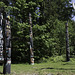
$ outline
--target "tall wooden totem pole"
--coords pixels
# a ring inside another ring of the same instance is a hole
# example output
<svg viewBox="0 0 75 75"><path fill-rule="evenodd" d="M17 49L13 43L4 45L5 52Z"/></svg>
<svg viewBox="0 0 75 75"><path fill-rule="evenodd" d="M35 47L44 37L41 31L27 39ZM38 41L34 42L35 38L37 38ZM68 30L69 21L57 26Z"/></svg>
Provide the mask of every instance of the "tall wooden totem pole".
<svg viewBox="0 0 75 75"><path fill-rule="evenodd" d="M3 55L3 28L2 23L3 19L3 15L0 11L0 58L1 64L4 60Z"/></svg>
<svg viewBox="0 0 75 75"><path fill-rule="evenodd" d="M29 18L30 30L30 61L31 65L34 65L34 59L33 46L33 39L32 26L32 22L31 13L29 13Z"/></svg>
<svg viewBox="0 0 75 75"><path fill-rule="evenodd" d="M11 72L11 29L10 20L9 22L10 17L7 13L6 16L5 20L4 33L4 64L3 73L6 74L10 74Z"/></svg>

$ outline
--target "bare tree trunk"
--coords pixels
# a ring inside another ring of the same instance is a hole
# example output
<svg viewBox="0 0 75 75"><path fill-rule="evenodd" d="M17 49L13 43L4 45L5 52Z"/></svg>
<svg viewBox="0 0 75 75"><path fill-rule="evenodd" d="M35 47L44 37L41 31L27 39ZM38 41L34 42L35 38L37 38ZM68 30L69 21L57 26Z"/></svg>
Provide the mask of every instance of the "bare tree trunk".
<svg viewBox="0 0 75 75"><path fill-rule="evenodd" d="M65 29L66 27L66 61L70 61L70 54L69 43L69 38L68 27L68 23L67 21L66 25Z"/></svg>

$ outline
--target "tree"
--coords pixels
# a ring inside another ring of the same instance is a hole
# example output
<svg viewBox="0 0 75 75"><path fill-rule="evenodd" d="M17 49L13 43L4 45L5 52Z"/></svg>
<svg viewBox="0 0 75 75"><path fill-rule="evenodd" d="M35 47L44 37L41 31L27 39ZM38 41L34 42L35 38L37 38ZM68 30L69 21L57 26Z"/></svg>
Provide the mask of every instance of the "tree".
<svg viewBox="0 0 75 75"><path fill-rule="evenodd" d="M5 5L5 10L7 11L11 10L10 14L11 16L11 20L10 18L12 29L12 61L14 61L18 63L19 62L27 62L31 61L27 58L30 58L29 53L29 44L28 46L29 38L29 26L30 28L29 21L29 11L32 15L33 31L34 50L35 57L35 61L37 61L43 57L47 57L46 58L50 56L62 55L62 54L66 53L65 40L65 21L69 20L71 22L72 7L69 7L72 5L68 2L71 0L35 0L37 1L33 0L15 0L11 1L11 6L8 6L7 2L4 0L1 1L5 4L4 7ZM40 15L39 16L39 23L38 23L36 18L38 17L37 13L34 11L36 11L36 7L39 7L40 12L39 10ZM71 42L74 46L74 40L73 42L74 36L74 32L73 34L69 33L73 36L71 37L70 38L70 44ZM70 45L70 47L74 49L75 47ZM71 32L73 32L72 30L71 28ZM74 50L71 51L74 52ZM72 23L71 26L72 28Z"/></svg>

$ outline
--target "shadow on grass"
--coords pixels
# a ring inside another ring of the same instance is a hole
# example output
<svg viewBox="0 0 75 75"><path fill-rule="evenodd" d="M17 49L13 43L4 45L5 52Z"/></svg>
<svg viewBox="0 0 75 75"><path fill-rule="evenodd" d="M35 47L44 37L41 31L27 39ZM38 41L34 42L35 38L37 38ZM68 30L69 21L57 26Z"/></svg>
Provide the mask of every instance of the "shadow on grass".
<svg viewBox="0 0 75 75"><path fill-rule="evenodd" d="M49 68L41 68L41 70L46 69L55 69L53 68L47 67Z"/></svg>
<svg viewBox="0 0 75 75"><path fill-rule="evenodd" d="M75 69L70 68L64 69L66 68L53 68L47 67L49 68L42 68L39 70L47 69L51 69L62 70L75 70Z"/></svg>
<svg viewBox="0 0 75 75"><path fill-rule="evenodd" d="M69 63L66 63L61 65L75 65L75 64L71 63L73 64Z"/></svg>

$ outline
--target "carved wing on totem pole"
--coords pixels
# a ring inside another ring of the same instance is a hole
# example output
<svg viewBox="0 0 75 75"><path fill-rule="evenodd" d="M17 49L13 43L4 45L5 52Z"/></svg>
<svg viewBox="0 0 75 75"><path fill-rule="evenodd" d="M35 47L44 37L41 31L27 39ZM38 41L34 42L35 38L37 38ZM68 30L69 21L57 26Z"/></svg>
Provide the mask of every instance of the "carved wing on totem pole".
<svg viewBox="0 0 75 75"><path fill-rule="evenodd" d="M72 3L74 10L75 8L75 3L74 2Z"/></svg>

